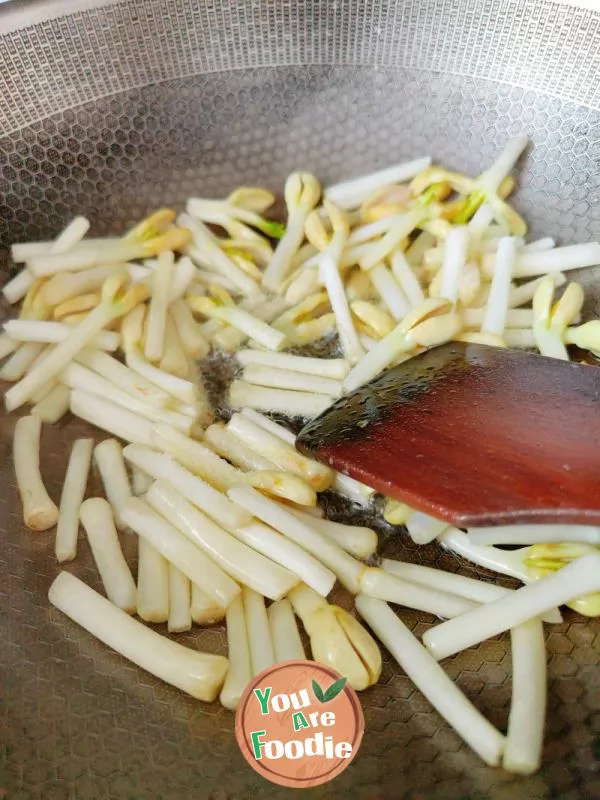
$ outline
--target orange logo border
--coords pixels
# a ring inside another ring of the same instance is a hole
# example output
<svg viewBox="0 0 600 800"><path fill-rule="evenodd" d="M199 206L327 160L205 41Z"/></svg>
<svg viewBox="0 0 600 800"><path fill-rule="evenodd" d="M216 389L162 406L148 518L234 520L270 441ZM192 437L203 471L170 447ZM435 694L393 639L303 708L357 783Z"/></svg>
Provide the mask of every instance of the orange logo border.
<svg viewBox="0 0 600 800"><path fill-rule="evenodd" d="M350 706L354 723L354 731L344 739L352 745L352 752L349 758L336 758L330 769L321 773L295 777L278 773L274 766L278 761L259 760L255 758L250 740L250 733L245 724L248 719L251 699L256 700L254 690L279 673L287 671L294 667L313 672L312 678L326 678L331 682L343 677L330 667L314 661L306 660L282 662L272 665L253 678L244 691L236 712L235 727L236 738L242 754L251 767L264 778L275 784L291 788L311 788L332 780L349 766L358 752L364 733L364 715L356 691L346 683L341 692ZM298 763L306 763L306 756ZM285 763L289 764L287 758Z"/></svg>

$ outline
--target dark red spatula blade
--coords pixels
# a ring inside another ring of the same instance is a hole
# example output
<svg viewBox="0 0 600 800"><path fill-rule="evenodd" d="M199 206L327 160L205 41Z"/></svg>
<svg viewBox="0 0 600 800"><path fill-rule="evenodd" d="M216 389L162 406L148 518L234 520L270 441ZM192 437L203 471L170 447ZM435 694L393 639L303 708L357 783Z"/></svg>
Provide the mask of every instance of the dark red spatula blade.
<svg viewBox="0 0 600 800"><path fill-rule="evenodd" d="M519 352L477 345L452 343L430 351L391 370L336 403L301 431L296 446L303 452L415 508L461 527L532 522L543 523L600 524L600 369Z"/></svg>

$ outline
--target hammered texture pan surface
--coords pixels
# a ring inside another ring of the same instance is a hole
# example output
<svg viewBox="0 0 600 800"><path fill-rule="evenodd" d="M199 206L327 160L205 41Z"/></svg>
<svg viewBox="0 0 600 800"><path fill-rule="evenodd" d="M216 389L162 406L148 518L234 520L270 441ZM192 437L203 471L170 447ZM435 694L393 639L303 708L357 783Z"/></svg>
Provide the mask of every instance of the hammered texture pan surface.
<svg viewBox="0 0 600 800"><path fill-rule="evenodd" d="M534 143L524 160L516 203L530 222L533 236L552 235L564 244L600 237L600 115L598 111L598 15L545 3L447 1L437 2L190 2L100 2L102 7L28 25L29 4L23 4L23 24L5 34L0 13L0 238L2 243L52 237L75 212L91 218L93 234L117 233L157 205L181 206L187 195L221 196L240 183L259 183L279 191L289 170L312 169L325 183L424 154L474 175L486 166L509 136L527 129ZM250 770L234 742L232 714L216 704L201 704L129 665L48 606L45 593L57 572L52 533L36 534L23 529L10 456L13 417L0 421L0 669L2 693L0 796L12 800L245 800L252 797L285 798L298 794L267 784ZM549 682L548 721L542 772L523 779L483 766L409 682L385 651L381 683L361 695L367 728L362 747L352 766L330 785L309 791L314 798L484 800L600 797L600 623L566 613L564 623L547 629ZM458 655L444 664L450 675L494 724L505 730L510 702L510 639L504 635ZM70 419L44 431L42 468L53 498L58 500L71 441L81 435L106 436ZM435 546L415 547L403 532L381 527L382 554L474 574L473 570ZM218 626L178 636L178 641L213 652L226 651L224 629ZM82 536L77 559L68 569L100 589L87 543ZM377 523L378 516L357 513L332 496L326 503L332 517ZM435 621L427 615L399 609L402 619L419 635ZM209 364L217 394L232 370L214 359ZM592 313L597 295L593 273L586 275ZM123 534L126 555L135 566L135 541ZM87 495L100 493L99 478L94 474ZM340 591L335 600L349 607L348 597Z"/></svg>

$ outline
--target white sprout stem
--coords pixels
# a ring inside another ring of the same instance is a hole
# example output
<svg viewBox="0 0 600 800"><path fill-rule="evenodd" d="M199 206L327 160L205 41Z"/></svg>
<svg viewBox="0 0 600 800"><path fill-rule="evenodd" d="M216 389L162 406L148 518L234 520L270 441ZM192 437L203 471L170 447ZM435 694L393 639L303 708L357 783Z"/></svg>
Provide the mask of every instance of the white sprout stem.
<svg viewBox="0 0 600 800"><path fill-rule="evenodd" d="M340 270L343 272L350 267L360 264L362 258L369 255L371 251L377 242L370 241L350 247L346 247L342 253L339 263ZM307 268L319 265L319 255L309 260L305 266Z"/></svg>
<svg viewBox="0 0 600 800"><path fill-rule="evenodd" d="M286 597L270 605L267 612L274 651L275 659L277 663L290 660L305 660L306 656L291 603Z"/></svg>
<svg viewBox="0 0 600 800"><path fill-rule="evenodd" d="M128 263L121 266L121 271L126 270L128 273L130 278L133 283L146 283L150 288L152 284L152 273L153 269L136 263ZM75 273L78 274L86 274L85 273ZM92 270L87 271L91 272Z"/></svg>
<svg viewBox="0 0 600 800"><path fill-rule="evenodd" d="M466 598L431 587L398 577L398 576L378 567L369 567L364 570L360 582L360 592L370 597L395 603L406 607L428 612L444 618L450 618L457 617L474 608L475 604Z"/></svg>
<svg viewBox="0 0 600 800"><path fill-rule="evenodd" d="M486 603L491 602L511 592L511 590L495 584L438 569L415 564L402 562L386 558L382 560L382 568L403 579L468 599L476 603Z"/></svg>
<svg viewBox="0 0 600 800"><path fill-rule="evenodd" d="M252 675L255 676L276 662L270 627L263 596L248 587L244 586L242 590L242 596L244 609Z"/></svg>
<svg viewBox="0 0 600 800"><path fill-rule="evenodd" d="M494 213L492 207L488 204L484 202L477 210L467 225L472 240L476 241L481 239L487 232L494 219Z"/></svg>
<svg viewBox="0 0 600 800"><path fill-rule="evenodd" d="M68 387L58 383L47 394L32 407L31 414L38 417L44 422L50 424L54 424L60 420L69 410L71 393Z"/></svg>
<svg viewBox="0 0 600 800"><path fill-rule="evenodd" d="M400 356L414 347L407 343L402 325L400 323L396 328L379 341L350 372L344 381L344 388L346 392L350 392L368 382L379 374Z"/></svg>
<svg viewBox="0 0 600 800"><path fill-rule="evenodd" d="M525 582L529 580L528 574L521 555L516 552L503 551L492 547L475 545L467 534L457 528L449 527L437 539L443 547L449 550L473 563L499 573L513 577Z"/></svg>
<svg viewBox="0 0 600 800"><path fill-rule="evenodd" d="M509 301L508 303L509 309L515 309L532 301L536 291L539 286L548 276L544 275L540 277L527 282L517 287L512 287L509 294ZM551 274L556 288L562 286L567 282L565 277L561 272L556 272Z"/></svg>
<svg viewBox="0 0 600 800"><path fill-rule="evenodd" d="M408 162L404 162L370 174L335 184L325 189L324 196L341 208L350 210L358 207L371 195L377 190L392 184L400 183L410 180L431 165L431 158L425 157Z"/></svg>
<svg viewBox="0 0 600 800"><path fill-rule="evenodd" d="M305 264L308 259L316 255L320 252L317 248L308 242L307 242L301 246L295 255L292 261L292 265L299 273L303 271L301 269ZM324 206L319 206L317 210L322 218L329 217Z"/></svg>
<svg viewBox="0 0 600 800"><path fill-rule="evenodd" d="M165 425L158 424L153 427L147 444L168 454L191 472L221 491L244 481L243 473L230 464L211 450L200 443Z"/></svg>
<svg viewBox="0 0 600 800"><path fill-rule="evenodd" d="M193 419L185 415L170 409L158 408L149 405L137 397L122 390L105 378L80 364L72 362L63 369L60 374L60 380L71 389L78 389L88 392L155 422L164 422L186 433L190 433L194 423Z"/></svg>
<svg viewBox="0 0 600 800"><path fill-rule="evenodd" d="M15 351L19 345L17 341L12 339L7 333L0 333L0 360L2 360Z"/></svg>
<svg viewBox="0 0 600 800"><path fill-rule="evenodd" d="M420 268L422 264L425 253L435 246L436 240L434 236L429 231L423 230L416 237L406 251L406 258L410 266L414 268Z"/></svg>
<svg viewBox="0 0 600 800"><path fill-rule="evenodd" d="M375 490L348 476L339 473L335 473L334 481L331 488L346 497L354 503L358 504L364 507L369 506Z"/></svg>
<svg viewBox="0 0 600 800"><path fill-rule="evenodd" d="M234 380L230 386L229 395L229 405L234 409L240 409L246 406L257 410L277 412L293 417L315 418L331 405L332 399L328 396L290 390L276 389L256 386L240 380Z"/></svg>
<svg viewBox="0 0 600 800"><path fill-rule="evenodd" d="M440 296L455 303L459 295L461 279L466 262L469 242L468 226L457 226L450 229L444 244L444 251L441 274Z"/></svg>
<svg viewBox="0 0 600 800"><path fill-rule="evenodd" d="M49 392L58 385L58 380L51 379L39 387L32 395L30 399L30 403L35 404L39 402L50 393ZM54 348L54 345L47 345L39 354L35 361L31 364L30 369L34 368L40 363L47 359Z"/></svg>
<svg viewBox="0 0 600 800"><path fill-rule="evenodd" d="M192 418L195 422L194 435L196 435L200 427L207 425L212 421L214 415L209 396L204 385L204 380L198 365L193 358L188 357L188 372L196 387L196 399L194 403L190 404L181 403L180 401L174 401L173 406L174 410Z"/></svg>
<svg viewBox="0 0 600 800"><path fill-rule="evenodd" d="M67 253L48 253L35 256L27 260L27 268L37 277L46 277L65 272L72 272L94 268L98 266L133 261L145 255L145 249L143 244L120 243L114 246L101 246L77 247Z"/></svg>
<svg viewBox="0 0 600 800"><path fill-rule="evenodd" d="M237 285L232 281L219 273L196 268L195 281L190 284L189 290L189 294L202 296L206 294L206 288L212 284L217 285L222 287L234 295L239 295L241 291ZM199 263L200 253L194 248L194 259L195 263Z"/></svg>
<svg viewBox="0 0 600 800"><path fill-rule="evenodd" d="M342 390L342 385L341 381L284 370L255 364L247 366L242 373L242 378L248 383L260 386L310 392L336 398L340 397Z"/></svg>
<svg viewBox="0 0 600 800"><path fill-rule="evenodd" d="M121 514L123 507L132 494L124 459L123 449L120 443L115 439L107 439L97 445L94 449L94 460L102 481L106 496L112 508L116 523L120 530L124 530L127 526L122 522Z"/></svg>
<svg viewBox="0 0 600 800"><path fill-rule="evenodd" d="M204 433L204 441L221 456L243 470L276 470L278 466L249 447L236 436L221 425L215 424L208 427Z"/></svg>
<svg viewBox="0 0 600 800"><path fill-rule="evenodd" d="M249 349L237 351L235 357L239 364L245 367L257 365L335 380L342 380L348 373L350 366L347 360L338 358L324 359L299 356L286 353L278 353Z"/></svg>
<svg viewBox="0 0 600 800"><path fill-rule="evenodd" d="M378 537L375 531L366 527L342 524L325 519L317 518L297 509L289 509L296 517L326 536L347 552L359 559L367 559L375 553L378 543Z"/></svg>
<svg viewBox="0 0 600 800"><path fill-rule="evenodd" d="M169 290L169 301L171 304L182 298L188 290L190 285L196 276L196 267L188 256L184 256L177 262L173 268L171 282Z"/></svg>
<svg viewBox="0 0 600 800"><path fill-rule="evenodd" d="M296 437L292 431L261 413L253 409L245 408L238 412L240 416L254 423L258 426L282 440L293 446L295 445Z"/></svg>
<svg viewBox="0 0 600 800"><path fill-rule="evenodd" d="M511 288L511 284L517 251L517 242L515 237L504 237L500 240L496 256L494 274L481 328L483 332L502 336L507 323L508 310Z"/></svg>
<svg viewBox="0 0 600 800"><path fill-rule="evenodd" d="M134 613L137 606L137 591L135 582L122 552L114 522L111 506L107 501L101 498L92 498L83 502L80 509L80 517L88 539L94 560L108 598L114 605L129 613Z"/></svg>
<svg viewBox="0 0 600 800"><path fill-rule="evenodd" d="M501 733L480 713L385 602L359 595L356 599L356 608L380 640L390 652L401 668L439 713L467 744L491 767L499 764L505 741Z"/></svg>
<svg viewBox="0 0 600 800"><path fill-rule="evenodd" d="M15 304L24 298L34 282L35 277L27 268L23 268L20 272L4 285L2 289L2 293L6 301L11 304Z"/></svg>
<svg viewBox="0 0 600 800"><path fill-rule="evenodd" d="M495 250L497 241L504 236L508 236L511 232L507 223L501 219L497 219L494 223L490 224L484 232L482 246L485 249L490 242L491 244L491 249ZM519 236L520 244L523 244L524 240Z"/></svg>
<svg viewBox="0 0 600 800"><path fill-rule="evenodd" d="M107 322L114 318L114 313L112 307L106 304L102 304L87 314L83 321L73 328L65 327L69 331L68 336L58 343L54 349L45 360L34 368L17 384L8 391L5 396L5 406L8 411L14 410L26 402L39 387L56 376L101 330ZM120 338L118 334L114 334L118 342ZM106 336L112 332L103 332Z"/></svg>
<svg viewBox="0 0 600 800"><path fill-rule="evenodd" d="M245 295L251 297L261 296L261 292L256 281L235 264L221 248L206 226L200 221L186 214L182 214L178 221L191 231L195 246L186 251L192 260L202 266L208 266L233 284Z"/></svg>
<svg viewBox="0 0 600 800"><path fill-rule="evenodd" d="M293 541L272 528L260 522L253 521L250 525L239 528L233 532L236 538L274 562L286 568L322 596L327 596L333 587L336 577L334 573L326 567L316 558Z"/></svg>
<svg viewBox="0 0 600 800"><path fill-rule="evenodd" d="M144 358L138 345L128 345L125 349L125 359L128 367L156 386L184 403L194 403L197 398L197 391L195 385L189 381L170 374L154 366Z"/></svg>
<svg viewBox="0 0 600 800"><path fill-rule="evenodd" d="M532 329L506 329L504 332L503 337L505 344L510 348L515 348L528 349L536 347L536 340Z"/></svg>
<svg viewBox="0 0 600 800"><path fill-rule="evenodd" d="M150 298L144 349L144 355L147 360L155 363L160 361L163 355L166 324L169 300L169 294L173 271L173 252L167 251L160 254L158 258L158 264L153 274L152 293Z"/></svg>
<svg viewBox="0 0 600 800"><path fill-rule="evenodd" d="M277 297L258 305L243 300L240 304L240 308L252 311L252 315L263 322L271 322L279 316L287 307L285 303L282 303L282 298ZM212 342L214 347L221 348L228 352L234 352L247 341L248 336L240 330L231 326L223 326L216 331L212 337ZM268 350L267 354L279 355L276 353ZM218 322L217 320L210 320L209 322L213 321Z"/></svg>
<svg viewBox="0 0 600 800"><path fill-rule="evenodd" d="M304 240L304 226L311 207L306 204L298 204L289 214L284 236L279 240L272 257L263 273L263 285L272 292L277 292L290 271L294 257Z"/></svg>
<svg viewBox="0 0 600 800"><path fill-rule="evenodd" d="M492 603L478 607L455 619L445 622L426 632L422 640L437 660L441 660L460 651L517 626L552 609L583 595L600 590L600 553L578 558L557 571L518 589L511 594Z"/></svg>
<svg viewBox="0 0 600 800"><path fill-rule="evenodd" d="M299 453L292 444L285 442L277 436L241 414L237 413L230 418L227 428L247 445L278 465L281 470L290 472L298 477L305 479L314 489L321 491L327 488L331 483L333 476L331 469Z"/></svg>
<svg viewBox="0 0 600 800"><path fill-rule="evenodd" d="M25 262L33 256L40 255L48 252L54 240L45 240L34 242L21 242L13 243L10 248L12 262L16 264Z"/></svg>
<svg viewBox="0 0 600 800"><path fill-rule="evenodd" d="M391 216L382 218L370 223L361 225L353 229L348 237L347 243L347 247L351 248L359 244L362 244L376 238L385 233L395 224L395 217Z"/></svg>
<svg viewBox="0 0 600 800"><path fill-rule="evenodd" d="M600 527L577 525L528 524L530 525L513 525L493 527L471 528L467 531L469 539L474 545L481 546L506 545L518 545L527 546L540 543L560 543L564 542L585 543L600 547Z"/></svg>
<svg viewBox="0 0 600 800"><path fill-rule="evenodd" d="M181 378L185 378L190 379L188 357L184 349L171 314L168 312L166 320L163 343L163 354L159 363L160 369Z"/></svg>
<svg viewBox="0 0 600 800"><path fill-rule="evenodd" d="M155 623L162 623L168 621L169 609L169 563L144 537L138 537L137 610L138 616L145 621Z"/></svg>
<svg viewBox="0 0 600 800"><path fill-rule="evenodd" d="M61 232L50 246L47 253L55 254L64 253L70 250L82 240L89 229L90 225L89 220L82 216L76 216Z"/></svg>
<svg viewBox="0 0 600 800"><path fill-rule="evenodd" d="M422 545L427 544L439 536L448 527L448 523L435 518L422 512L414 511L408 518L405 523L412 540L416 543Z"/></svg>
<svg viewBox="0 0 600 800"><path fill-rule="evenodd" d="M509 772L528 775L537 771L540 766L545 722L547 685L546 666L546 654L543 627L540 620L534 618L516 627L511 630L512 667L512 694L507 736L502 765Z"/></svg>
<svg viewBox="0 0 600 800"><path fill-rule="evenodd" d="M123 454L127 461L146 472L154 478L165 480L172 484L182 496L206 513L218 523L228 528L235 528L250 522L250 515L230 501L228 497L178 463L174 458L151 448L132 444L126 447Z"/></svg>
<svg viewBox="0 0 600 800"><path fill-rule="evenodd" d="M163 481L157 481L149 490L146 498L151 507L159 513L175 527L191 542L202 551L226 574L238 582L247 585L272 599L278 599L287 593L297 582L295 574L249 547L215 523L193 506L169 484ZM198 584L206 592L206 586L203 582Z"/></svg>
<svg viewBox="0 0 600 800"><path fill-rule="evenodd" d="M289 284L286 290L284 297L287 303L291 305L295 305L317 291L321 285L319 273L316 267L318 264L314 268L304 267Z"/></svg>
<svg viewBox="0 0 600 800"><path fill-rule="evenodd" d="M500 154L492 166L482 174L481 181L485 187L485 190L491 193L496 193L501 183L510 173L521 155L529 143L529 138L526 133L522 133L509 140Z"/></svg>
<svg viewBox="0 0 600 800"><path fill-rule="evenodd" d="M226 679L219 698L222 705L230 710L235 710L245 689L252 677L250 653L243 602L240 594L229 606L226 613L226 621L229 667Z"/></svg>
<svg viewBox="0 0 600 800"><path fill-rule="evenodd" d="M364 566L314 528L301 521L275 501L262 495L251 487L234 487L227 492L230 498L267 524L279 531L313 555L334 572L345 588L354 593L358 592L359 582Z"/></svg>
<svg viewBox="0 0 600 800"><path fill-rule="evenodd" d="M215 306L210 312L210 314L234 327L250 338L256 341L262 346L269 350L276 351L282 348L286 340L286 335L242 308L230 306Z"/></svg>
<svg viewBox="0 0 600 800"><path fill-rule="evenodd" d="M356 503L364 507L369 505L375 490L348 476L334 472L334 479L331 488ZM291 431L255 410L244 408L239 412L241 416L291 445L295 445L296 436Z"/></svg>
<svg viewBox="0 0 600 800"><path fill-rule="evenodd" d="M357 334L337 262L330 245L321 255L319 263L320 277L327 291L332 310L335 315L337 329L343 354L350 364L355 364L360 360L364 353Z"/></svg>
<svg viewBox="0 0 600 800"><path fill-rule="evenodd" d="M201 332L198 324L194 318L189 305L184 299L179 299L174 302L170 306L172 318L184 349L187 355L195 359L200 359L205 357L208 353L210 348L208 342Z"/></svg>
<svg viewBox="0 0 600 800"><path fill-rule="evenodd" d="M368 274L371 281L382 301L394 319L398 322L403 319L410 309L411 306L400 285L392 273L382 262L372 267Z"/></svg>
<svg viewBox="0 0 600 800"><path fill-rule="evenodd" d="M396 250L403 240L412 233L415 228L426 218L428 211L421 209L415 209L405 214L397 215L394 224L382 238L372 243L367 243L365 252L359 259L360 267L364 270L369 270L382 261L391 253Z"/></svg>
<svg viewBox="0 0 600 800"><path fill-rule="evenodd" d="M491 285L490 283L482 283L476 295L471 302L470 306L467 310L477 309L480 313L483 311L488 298Z"/></svg>
<svg viewBox="0 0 600 800"><path fill-rule="evenodd" d="M163 408L172 403L172 396L167 392L161 389L132 370L107 353L92 349L83 349L74 360L78 363L97 373L120 389L148 405L158 408Z"/></svg>
<svg viewBox="0 0 600 800"><path fill-rule="evenodd" d="M425 300L425 295L418 279L404 252L398 249L393 252L390 260L392 273L395 278L402 289L411 309L422 304Z"/></svg>
<svg viewBox="0 0 600 800"><path fill-rule="evenodd" d="M61 496L55 543L55 552L57 560L61 562L73 560L76 556L79 525L79 513L86 489L91 462L94 442L92 438L76 440L73 445L69 459Z"/></svg>
<svg viewBox="0 0 600 800"><path fill-rule="evenodd" d="M191 583L188 577L172 564L169 564L169 604L168 631L171 633L182 632L190 630L192 625L191 604Z"/></svg>
<svg viewBox="0 0 600 800"><path fill-rule="evenodd" d="M191 614L193 622L199 625L212 625L223 620L226 614L226 610L195 584L192 584L191 593ZM229 608L238 601L240 595L231 602Z"/></svg>
<svg viewBox="0 0 600 800"><path fill-rule="evenodd" d="M463 597L476 603L487 603L509 594L514 590L481 580L429 567L387 559L382 559L382 566L385 570L405 579L419 584ZM554 609L541 617L545 621L551 623L559 623L563 620L558 609Z"/></svg>
<svg viewBox="0 0 600 800"><path fill-rule="evenodd" d="M30 371L46 360L49 356L51 352L55 349L55 345L49 344L44 346L30 366L28 371ZM58 381L54 379L50 379L50 380L41 385L40 388L33 393L30 402L36 402L47 394L50 388L56 385Z"/></svg>
<svg viewBox="0 0 600 800"><path fill-rule="evenodd" d="M44 349L44 345L39 342L27 342L18 347L18 348L0 369L0 378L4 381L8 381L12 383L21 379L26 372L31 368L42 353Z"/></svg>
<svg viewBox="0 0 600 800"><path fill-rule="evenodd" d="M522 250L528 253L539 252L544 252L552 249L555 247L556 243L554 239L550 237L544 237L528 243L523 246Z"/></svg>
<svg viewBox="0 0 600 800"><path fill-rule="evenodd" d="M71 273L63 273L55 276L47 281L43 288L43 298L51 306L56 306L72 298L99 290L108 278L135 265L117 264L101 266L83 272Z"/></svg>
<svg viewBox="0 0 600 800"><path fill-rule="evenodd" d="M569 355L563 339L567 323L567 319L556 310L556 316L562 319L557 325L554 320L555 310L559 304L553 305L554 286L551 279L547 279L537 290L533 300L533 310L534 320L532 328L537 348L543 356L569 361ZM579 290L583 302L583 290L579 284L573 283L566 289Z"/></svg>
<svg viewBox="0 0 600 800"><path fill-rule="evenodd" d="M508 233L503 236L500 236L496 238L487 238L482 241L471 246L471 255L474 257L480 257L485 253L496 253L501 239L507 237ZM522 237L514 236L518 250L522 251L524 245L524 241Z"/></svg>
<svg viewBox="0 0 600 800"><path fill-rule="evenodd" d="M14 431L13 446L13 457L17 486L20 495L23 511L23 518L27 527L36 531L44 531L54 526L57 522L59 514L58 508L49 496L42 479L39 466L40 454L41 419L36 416L25 416L17 420Z"/></svg>
<svg viewBox="0 0 600 800"><path fill-rule="evenodd" d="M143 669L197 699L210 702L216 698L223 684L228 666L227 659L221 656L204 653L184 647L151 630L111 603L74 576L62 571L52 584L48 595L50 603L106 645Z"/></svg>
<svg viewBox="0 0 600 800"><path fill-rule="evenodd" d="M70 336L73 329L64 323L58 322L30 320L19 320L9 320L4 326L5 331L16 341L27 342L36 342L58 344L65 342ZM119 334L111 331L96 330L87 340L90 344L99 349L113 351L118 348L120 339Z"/></svg>
<svg viewBox="0 0 600 800"><path fill-rule="evenodd" d="M132 479L131 483L132 487L132 494L135 496L140 496L145 494L153 483L154 479L144 471L132 465Z"/></svg>
<svg viewBox="0 0 600 800"><path fill-rule="evenodd" d="M81 390L72 390L71 395L71 412L76 416L128 442L150 446L152 442L153 423L149 420L131 412L115 404L108 402L97 396Z"/></svg>
<svg viewBox="0 0 600 800"><path fill-rule="evenodd" d="M547 273L569 271L575 269L584 268L600 264L600 242L590 242L588 243L565 246L542 252L522 252L518 254L515 266L514 276L519 278L541 276ZM483 274L492 275L495 261L495 254L486 254L482 260Z"/></svg>
<svg viewBox="0 0 600 800"><path fill-rule="evenodd" d="M192 582L200 584L205 591L226 608L239 592L239 586L194 544L145 502L139 498L132 498L127 501L122 511L122 519L140 536L147 539L150 543L162 556L181 570Z"/></svg>

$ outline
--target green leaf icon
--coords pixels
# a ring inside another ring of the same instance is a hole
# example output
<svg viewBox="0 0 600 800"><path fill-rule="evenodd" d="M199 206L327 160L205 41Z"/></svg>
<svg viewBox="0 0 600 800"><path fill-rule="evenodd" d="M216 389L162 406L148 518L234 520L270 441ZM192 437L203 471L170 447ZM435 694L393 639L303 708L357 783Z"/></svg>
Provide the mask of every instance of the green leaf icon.
<svg viewBox="0 0 600 800"><path fill-rule="evenodd" d="M322 703L326 703L334 699L343 689L347 681L347 677L342 677L330 685L324 693L322 689L315 679L312 680L312 688L316 698Z"/></svg>
<svg viewBox="0 0 600 800"><path fill-rule="evenodd" d="M323 702L327 702L332 700L340 694L344 687L347 681L347 677L342 677L334 682L325 692Z"/></svg>
<svg viewBox="0 0 600 800"><path fill-rule="evenodd" d="M326 702L325 701L325 697L323 691L317 681L313 679L312 682L312 688L316 698L322 703Z"/></svg>

